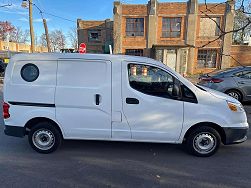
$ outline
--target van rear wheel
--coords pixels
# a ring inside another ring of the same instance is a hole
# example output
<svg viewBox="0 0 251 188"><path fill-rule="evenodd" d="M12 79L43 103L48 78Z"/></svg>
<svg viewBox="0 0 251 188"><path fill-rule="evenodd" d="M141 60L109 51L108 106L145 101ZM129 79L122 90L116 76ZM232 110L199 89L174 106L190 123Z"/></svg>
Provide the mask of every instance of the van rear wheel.
<svg viewBox="0 0 251 188"><path fill-rule="evenodd" d="M28 139L31 146L34 150L40 153L46 154L54 152L61 144L62 140L62 138L60 133L54 125L49 122L41 122L32 127L28 135Z"/></svg>
<svg viewBox="0 0 251 188"><path fill-rule="evenodd" d="M188 137L185 143L187 151L191 154L201 157L207 157L211 156L216 153L219 148L221 142L221 138L218 132L214 129L210 127L204 126L200 127L199 127L193 130Z"/></svg>

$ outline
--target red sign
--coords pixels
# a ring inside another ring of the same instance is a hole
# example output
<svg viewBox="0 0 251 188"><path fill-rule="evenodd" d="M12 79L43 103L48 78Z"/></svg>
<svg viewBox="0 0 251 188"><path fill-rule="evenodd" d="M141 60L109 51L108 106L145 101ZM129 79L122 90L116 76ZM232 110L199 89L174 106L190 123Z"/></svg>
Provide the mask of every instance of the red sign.
<svg viewBox="0 0 251 188"><path fill-rule="evenodd" d="M85 54L86 52L86 44L85 43L81 43L79 46L79 53Z"/></svg>

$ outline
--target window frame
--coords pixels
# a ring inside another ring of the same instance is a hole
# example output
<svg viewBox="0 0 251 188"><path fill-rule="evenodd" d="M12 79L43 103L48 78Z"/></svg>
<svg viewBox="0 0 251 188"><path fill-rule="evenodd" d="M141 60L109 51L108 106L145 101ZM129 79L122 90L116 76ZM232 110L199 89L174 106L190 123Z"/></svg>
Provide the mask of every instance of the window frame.
<svg viewBox="0 0 251 188"><path fill-rule="evenodd" d="M127 49L126 48L125 55L138 56L144 56L144 50L142 49ZM135 54L131 53L129 52L135 52ZM139 55L135 55L138 53L139 53ZM137 51L139 52L136 52Z"/></svg>
<svg viewBox="0 0 251 188"><path fill-rule="evenodd" d="M210 68L214 69L217 68L217 63L219 62L217 62L219 57L218 53L218 49L213 49L213 48L211 49L198 49L197 54L197 67L200 68ZM213 64L216 64L212 67L210 67L208 63L210 59L208 52L215 52L216 56L215 57L215 63ZM206 66L205 63L203 67L199 66L201 63L198 62L201 61L204 60L206 61ZM198 53L201 51L202 51L206 52L205 51L208 53L202 54ZM203 57L198 57L201 56L205 56L205 60Z"/></svg>
<svg viewBox="0 0 251 188"><path fill-rule="evenodd" d="M101 39L102 33L101 29L90 29L86 32L88 32L88 42L101 42ZM96 32L98 34L98 38L96 39L91 38L90 34L91 36L91 33L93 33Z"/></svg>
<svg viewBox="0 0 251 188"><path fill-rule="evenodd" d="M161 37L164 38L170 38L174 39L177 38L175 39L181 38L182 32L182 24L183 20L182 17L162 17L162 33ZM176 23L180 23L180 30L178 31L172 31L172 20L178 20L176 19L181 19L179 20L181 21ZM166 27L164 30L164 21L165 19L167 23L168 19L170 23L169 28ZM179 32L179 36L175 37L172 37L172 33L174 33L175 32ZM169 31L169 36L164 36L165 31L166 32L168 33Z"/></svg>
<svg viewBox="0 0 251 188"><path fill-rule="evenodd" d="M145 18L143 17L129 17L125 18L126 20L126 26L125 31L126 37L144 37L145 35ZM139 21L139 26L137 25L136 20L143 20L143 31L137 31L137 29L141 28L140 25L141 24ZM133 23L132 21L133 19L134 21ZM132 22L129 22L127 21L131 21ZM136 33L141 33L139 34Z"/></svg>

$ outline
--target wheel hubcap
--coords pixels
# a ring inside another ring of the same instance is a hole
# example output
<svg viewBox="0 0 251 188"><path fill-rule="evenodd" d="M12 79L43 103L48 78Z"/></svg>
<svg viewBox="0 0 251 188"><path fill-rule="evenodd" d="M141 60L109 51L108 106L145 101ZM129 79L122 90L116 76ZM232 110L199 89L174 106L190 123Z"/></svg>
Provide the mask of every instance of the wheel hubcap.
<svg viewBox="0 0 251 188"><path fill-rule="evenodd" d="M41 129L39 130L35 131L32 137L32 141L33 143L38 149L43 150L48 150L52 148L55 142L55 138L53 133L49 130L45 129Z"/></svg>
<svg viewBox="0 0 251 188"><path fill-rule="evenodd" d="M239 100L239 95L235 92L231 92L229 93L228 94L228 95L238 100Z"/></svg>
<svg viewBox="0 0 251 188"><path fill-rule="evenodd" d="M194 148L197 152L203 154L207 154L211 152L211 151L215 149L216 145L216 140L215 136L209 133L201 133L197 135L196 135L193 142Z"/></svg>

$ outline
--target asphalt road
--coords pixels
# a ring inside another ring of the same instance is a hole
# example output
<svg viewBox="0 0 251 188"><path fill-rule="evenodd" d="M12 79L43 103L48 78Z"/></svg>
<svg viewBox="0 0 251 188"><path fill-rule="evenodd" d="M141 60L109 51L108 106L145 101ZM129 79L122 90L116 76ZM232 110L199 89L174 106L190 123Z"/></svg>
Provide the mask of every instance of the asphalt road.
<svg viewBox="0 0 251 188"><path fill-rule="evenodd" d="M251 187L251 138L246 142L240 145L228 146L222 146L217 154L209 158L200 158L188 155L183 151L181 146L165 144L131 143L111 142L77 141L64 141L63 145L57 152L47 155L38 154L30 148L27 139L8 137L3 134L3 126L0 126L0 188L54 188L58 187L62 188L99 187L117 188L128 187L132 188L147 187L183 187L230 188ZM251 105L245 105L250 122L251 120ZM2 125L4 120L0 119Z"/></svg>

